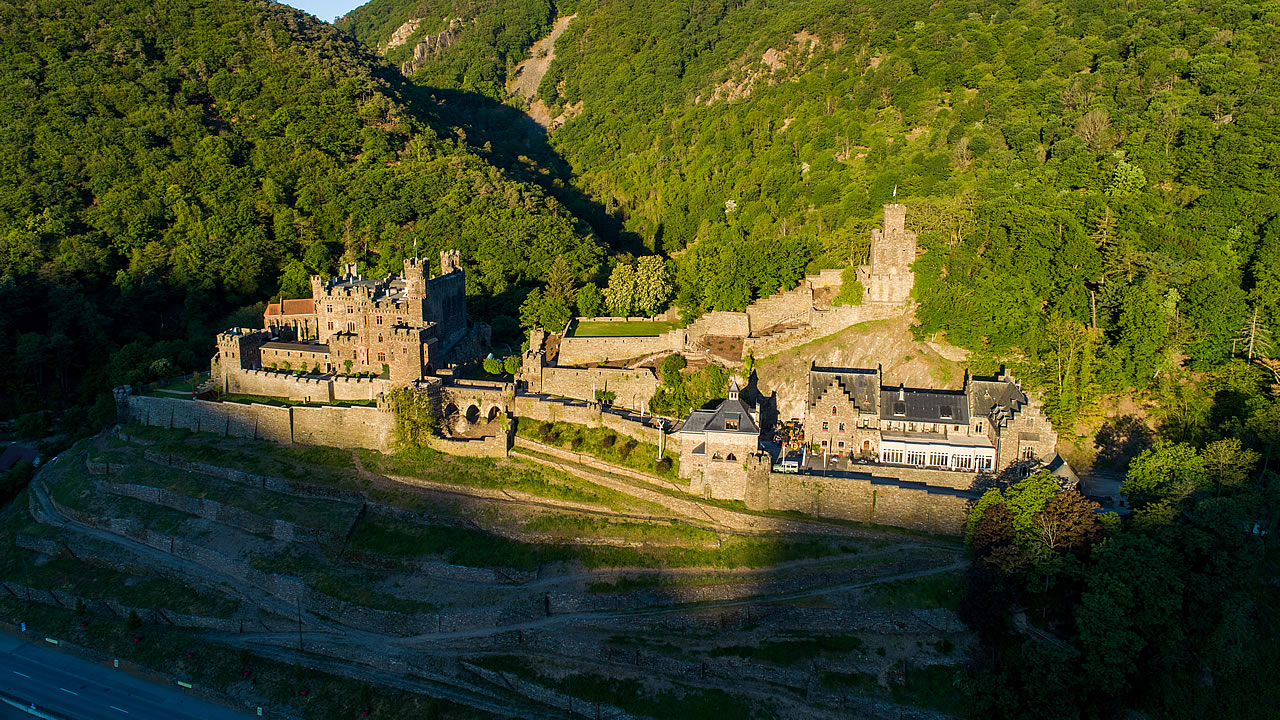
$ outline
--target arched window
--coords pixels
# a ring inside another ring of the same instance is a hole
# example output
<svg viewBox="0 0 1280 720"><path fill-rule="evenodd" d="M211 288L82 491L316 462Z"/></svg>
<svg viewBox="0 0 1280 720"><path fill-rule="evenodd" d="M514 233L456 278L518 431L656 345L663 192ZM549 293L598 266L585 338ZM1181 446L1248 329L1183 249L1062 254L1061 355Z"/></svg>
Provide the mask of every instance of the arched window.
<svg viewBox="0 0 1280 720"><path fill-rule="evenodd" d="M720 453L714 453L712 459L714 461L720 461L723 459Z"/></svg>
<svg viewBox="0 0 1280 720"><path fill-rule="evenodd" d="M733 453L729 453L726 457L726 461L736 461L736 457Z"/></svg>

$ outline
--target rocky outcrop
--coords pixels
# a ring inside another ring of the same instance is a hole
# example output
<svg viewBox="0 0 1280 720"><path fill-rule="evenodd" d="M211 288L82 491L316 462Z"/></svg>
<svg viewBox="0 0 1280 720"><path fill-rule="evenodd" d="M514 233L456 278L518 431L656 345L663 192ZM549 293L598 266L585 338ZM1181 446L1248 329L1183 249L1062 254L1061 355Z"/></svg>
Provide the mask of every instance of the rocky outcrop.
<svg viewBox="0 0 1280 720"><path fill-rule="evenodd" d="M460 18L455 18L450 21L447 29L436 34L428 34L414 46L412 58L401 64L401 73L407 77L423 65L428 58L433 57L453 45L456 41L458 35L464 24ZM398 34L405 26L402 26L397 30Z"/></svg>

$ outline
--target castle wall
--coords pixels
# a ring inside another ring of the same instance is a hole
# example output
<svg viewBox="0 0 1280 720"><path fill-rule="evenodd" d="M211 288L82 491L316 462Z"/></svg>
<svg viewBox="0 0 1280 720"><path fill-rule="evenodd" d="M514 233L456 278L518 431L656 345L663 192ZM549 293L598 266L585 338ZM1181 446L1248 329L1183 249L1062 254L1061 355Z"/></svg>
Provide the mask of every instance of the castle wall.
<svg viewBox="0 0 1280 720"><path fill-rule="evenodd" d="M695 342L704 335L714 335L735 337L739 336L744 337L750 334L752 326L752 319L747 312L712 311L703 315L689 325L687 329L687 336Z"/></svg>
<svg viewBox="0 0 1280 720"><path fill-rule="evenodd" d="M776 354L843 330L860 323L903 316L909 312L909 308L897 305L877 304L854 306L838 306L825 310L815 309L811 314L811 325L764 337L751 337L744 341L744 354L749 353L757 359Z"/></svg>
<svg viewBox="0 0 1280 720"><path fill-rule="evenodd" d="M953 535L963 534L968 507L976 493L965 493L941 488L931 489L912 487L890 482L876 483L864 479L826 478L768 472L747 496L749 506L758 509L801 512L811 515L902 527L928 532Z"/></svg>
<svg viewBox="0 0 1280 720"><path fill-rule="evenodd" d="M558 365L569 366L630 360L650 355L666 352L681 352L685 347L686 329L673 329L661 335L652 337L565 337L561 339L559 350Z"/></svg>
<svg viewBox="0 0 1280 720"><path fill-rule="evenodd" d="M389 449L394 430L394 415L379 408L322 406L324 407L294 407L291 416L293 441L298 443L348 448L367 448L382 451Z"/></svg>
<svg viewBox="0 0 1280 720"><path fill-rule="evenodd" d="M298 376L287 373L264 370L233 370L224 370L223 390L228 393L287 398L291 400L308 402L353 401L374 401L389 388L390 382L381 378L359 378Z"/></svg>
<svg viewBox="0 0 1280 720"><path fill-rule="evenodd" d="M440 335L447 345L455 341L460 334L467 329L467 315L465 285L465 278L463 272L455 272L431 278L427 281L428 289L428 298L427 319L438 323Z"/></svg>
<svg viewBox="0 0 1280 720"><path fill-rule="evenodd" d="M173 398L158 398L130 395L123 397L119 408L121 421L167 428L180 428L198 432L209 432L229 436L289 443L294 442L348 448L366 448L384 451L389 448L394 427L394 419L390 412L378 408L364 407L279 407L256 404L221 403Z"/></svg>
<svg viewBox="0 0 1280 720"><path fill-rule="evenodd" d="M747 307L746 312L750 319L750 331L757 334L777 325L785 323L809 323L813 304L813 289L806 278L798 287L757 300Z"/></svg>
<svg viewBox="0 0 1280 720"><path fill-rule="evenodd" d="M593 389L615 393L614 405L638 410L647 406L659 384L652 370L644 369L629 370L604 368L580 369L553 367L542 367L540 393L594 402Z"/></svg>

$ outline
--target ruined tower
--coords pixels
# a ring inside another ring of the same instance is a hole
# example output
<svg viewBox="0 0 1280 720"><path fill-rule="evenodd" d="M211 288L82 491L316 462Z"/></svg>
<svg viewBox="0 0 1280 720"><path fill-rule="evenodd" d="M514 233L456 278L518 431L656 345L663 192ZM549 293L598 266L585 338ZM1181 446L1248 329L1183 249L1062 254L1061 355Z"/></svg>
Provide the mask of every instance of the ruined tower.
<svg viewBox="0 0 1280 720"><path fill-rule="evenodd" d="M884 229L872 229L869 265L859 267L858 276L865 289L864 302L900 304L908 302L914 282L914 274L910 268L916 257L916 234L905 229L905 206L898 204L886 204L884 208Z"/></svg>

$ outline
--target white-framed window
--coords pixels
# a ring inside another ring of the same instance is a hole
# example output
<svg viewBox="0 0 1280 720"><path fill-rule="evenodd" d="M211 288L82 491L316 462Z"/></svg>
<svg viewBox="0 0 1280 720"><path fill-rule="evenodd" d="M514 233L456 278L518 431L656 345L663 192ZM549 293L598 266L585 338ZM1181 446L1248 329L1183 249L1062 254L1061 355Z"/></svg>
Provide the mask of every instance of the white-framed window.
<svg viewBox="0 0 1280 720"><path fill-rule="evenodd" d="M972 468L973 464L973 457L966 455L956 455L952 457L952 464L954 468L967 470Z"/></svg>
<svg viewBox="0 0 1280 720"><path fill-rule="evenodd" d="M949 457L946 453L930 452L928 463L930 466L945 467L949 466Z"/></svg>
<svg viewBox="0 0 1280 720"><path fill-rule="evenodd" d="M926 463L926 454L922 451L908 451L906 454L906 465L924 466Z"/></svg>
<svg viewBox="0 0 1280 720"><path fill-rule="evenodd" d="M903 462L903 450L892 449L890 450L884 450L882 455L884 462L900 464Z"/></svg>
<svg viewBox="0 0 1280 720"><path fill-rule="evenodd" d="M993 458L986 456L978 457L978 469L983 470L989 470L993 468Z"/></svg>

